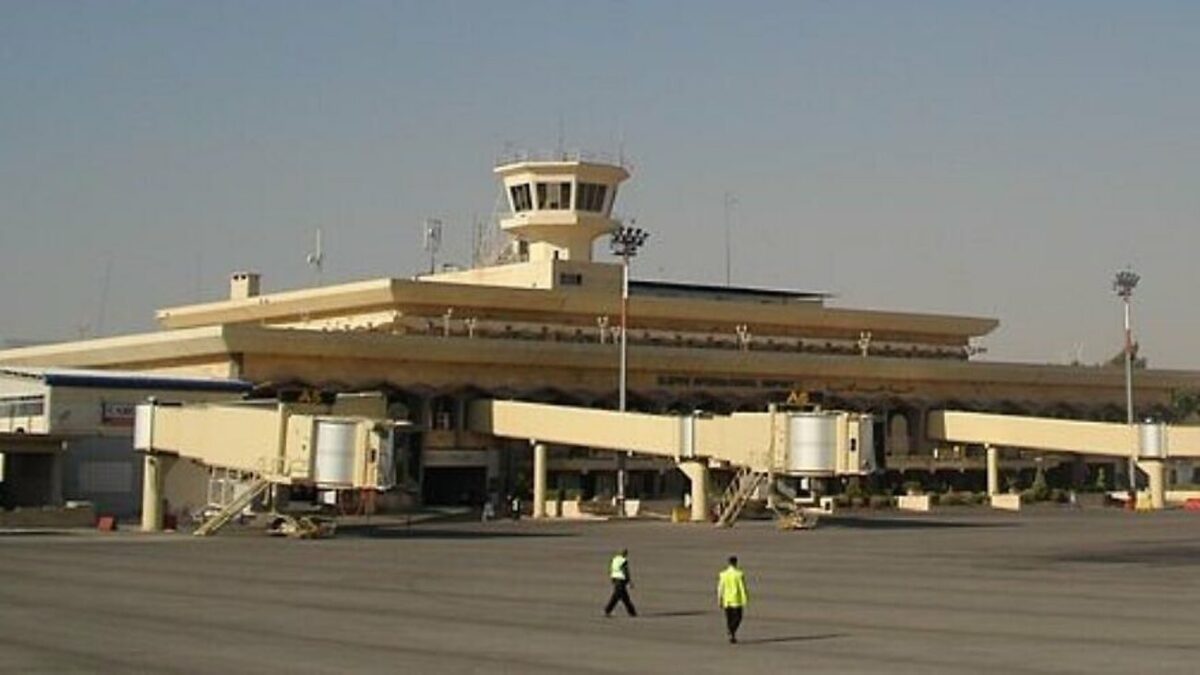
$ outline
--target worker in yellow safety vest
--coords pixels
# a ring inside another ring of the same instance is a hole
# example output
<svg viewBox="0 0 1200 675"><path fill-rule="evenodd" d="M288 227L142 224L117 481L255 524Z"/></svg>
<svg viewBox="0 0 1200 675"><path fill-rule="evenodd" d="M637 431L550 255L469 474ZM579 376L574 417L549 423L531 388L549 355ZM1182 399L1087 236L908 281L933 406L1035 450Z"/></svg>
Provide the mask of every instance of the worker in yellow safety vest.
<svg viewBox="0 0 1200 675"><path fill-rule="evenodd" d="M609 575L612 586L612 592L604 610L605 616L609 618L618 601L622 602L629 616L637 616L637 613L628 593L628 589L633 585L629 569L627 549L623 549L613 557L610 563Z"/></svg>
<svg viewBox="0 0 1200 675"><path fill-rule="evenodd" d="M748 595L745 583L744 574L738 566L738 560L736 556L730 556L728 560L728 567L719 573L717 592L719 606L724 610L728 634L730 643L737 643L736 634L743 617L743 611L748 602Z"/></svg>

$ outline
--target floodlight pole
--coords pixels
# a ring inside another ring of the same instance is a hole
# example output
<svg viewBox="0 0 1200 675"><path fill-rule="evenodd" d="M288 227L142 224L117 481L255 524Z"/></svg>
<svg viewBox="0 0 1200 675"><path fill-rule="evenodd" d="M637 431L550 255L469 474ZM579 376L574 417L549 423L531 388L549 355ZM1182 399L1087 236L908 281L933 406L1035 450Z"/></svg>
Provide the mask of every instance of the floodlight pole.
<svg viewBox="0 0 1200 675"><path fill-rule="evenodd" d="M627 410L628 332L628 319L630 260L644 244L649 235L645 230L630 226L621 226L613 232L611 243L612 251L622 259L622 273L619 362L618 406L621 413ZM626 453L618 451L617 457L616 496L618 515L625 516L626 482Z"/></svg>
<svg viewBox="0 0 1200 675"><path fill-rule="evenodd" d="M1130 269L1126 268L1116 274L1113 284L1113 289L1121 299L1123 303L1124 336L1125 394L1126 401L1127 423L1132 430L1135 421L1133 398L1132 377L1133 345L1131 325L1131 296L1141 277ZM1137 470L1136 459L1138 449L1135 445L1131 450L1129 461L1129 475L1130 499L1135 498Z"/></svg>

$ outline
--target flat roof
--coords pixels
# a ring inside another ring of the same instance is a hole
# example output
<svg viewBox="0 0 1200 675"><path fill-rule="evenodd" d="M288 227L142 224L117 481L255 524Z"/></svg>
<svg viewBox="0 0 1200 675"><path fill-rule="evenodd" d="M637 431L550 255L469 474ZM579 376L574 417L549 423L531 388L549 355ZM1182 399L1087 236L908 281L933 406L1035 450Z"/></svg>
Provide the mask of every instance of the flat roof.
<svg viewBox="0 0 1200 675"><path fill-rule="evenodd" d="M725 299L739 301L787 302L795 300L807 302L822 301L833 296L829 293L741 286L732 286L647 280L630 280L630 294L675 297L703 297L709 299Z"/></svg>
<svg viewBox="0 0 1200 675"><path fill-rule="evenodd" d="M0 367L0 376L43 381L46 385L120 389L150 389L196 391L242 392L251 390L254 385L243 380L192 376L165 375L149 372L63 368L11 367Z"/></svg>

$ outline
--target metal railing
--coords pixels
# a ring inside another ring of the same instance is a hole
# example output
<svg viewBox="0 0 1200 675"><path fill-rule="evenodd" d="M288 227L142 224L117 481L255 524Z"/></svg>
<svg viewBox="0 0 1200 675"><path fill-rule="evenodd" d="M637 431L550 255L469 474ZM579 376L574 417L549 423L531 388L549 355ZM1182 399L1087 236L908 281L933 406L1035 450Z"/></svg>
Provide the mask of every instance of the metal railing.
<svg viewBox="0 0 1200 675"><path fill-rule="evenodd" d="M621 167L627 169L631 168L627 159L622 155L609 152L587 151L578 149L555 151L508 148L498 156L495 161L497 166L523 162L584 162L606 164Z"/></svg>

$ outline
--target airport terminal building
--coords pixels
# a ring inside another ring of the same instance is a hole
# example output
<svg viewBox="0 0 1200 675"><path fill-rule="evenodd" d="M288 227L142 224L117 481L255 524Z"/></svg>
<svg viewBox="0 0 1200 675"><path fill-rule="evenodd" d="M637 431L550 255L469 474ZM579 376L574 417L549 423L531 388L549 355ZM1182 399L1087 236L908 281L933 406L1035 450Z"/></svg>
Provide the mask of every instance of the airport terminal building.
<svg viewBox="0 0 1200 675"><path fill-rule="evenodd" d="M160 309L156 332L0 351L0 365L148 372L164 376L221 378L251 383L254 396L296 397L354 392L383 392L391 417L411 420L419 431L397 455L401 477L426 503L452 503L494 491L521 490L527 477L529 445L471 432L465 420L468 403L479 398L517 399L616 409L620 398L620 337L626 338L628 409L650 412L749 411L788 401L874 414L877 461L895 478L910 472L982 472L983 456L970 447L940 446L925 434L928 410L953 409L1114 421L1125 420L1124 371L1118 368L976 361L976 342L998 327L996 319L833 307L826 295L785 290L701 285L666 281L629 280L624 304L627 265L593 260L593 246L622 226L611 214L620 184L630 176L621 166L570 159L514 161L497 167L510 212L500 225L512 237L507 261L487 267L265 293L260 276L250 271L232 275L228 300ZM616 463L611 452L558 448L550 456L551 486L595 496L614 492ZM1179 394L1200 390L1200 372L1144 369L1133 379L1138 415L1168 417ZM630 491L634 496L679 495L685 482L668 460L629 458ZM623 303L628 327L621 336ZM1026 461L1013 453L1010 467Z"/></svg>

